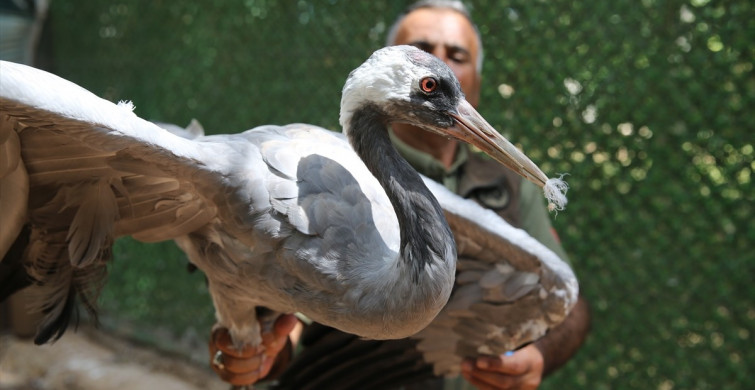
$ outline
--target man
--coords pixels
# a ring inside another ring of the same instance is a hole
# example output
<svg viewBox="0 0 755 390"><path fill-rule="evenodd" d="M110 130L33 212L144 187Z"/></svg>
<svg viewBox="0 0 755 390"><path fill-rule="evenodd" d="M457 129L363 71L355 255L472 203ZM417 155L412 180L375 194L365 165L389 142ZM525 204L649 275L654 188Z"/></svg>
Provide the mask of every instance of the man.
<svg viewBox="0 0 755 390"><path fill-rule="evenodd" d="M395 124L391 136L397 148L417 170L465 197L471 198L496 212L514 226L521 227L566 260L565 254L552 231L545 206L535 186L494 162L469 151L465 144L426 132L404 124ZM443 60L455 73L469 102L477 107L481 82L482 49L480 36L463 4L457 1L422 1L412 6L397 21L389 32L388 44L410 44L433 54ZM471 384L480 389L536 389L543 377L564 364L580 347L589 329L589 315L586 302L581 298L566 320L540 340L517 350L512 354L493 357L485 356L464 360L461 373L467 384L446 380L445 388L464 388ZM320 355L326 355L333 362L368 353L383 360L401 362L392 367L405 367L422 356L410 351L414 346L412 341L364 341L318 325L312 325L304 333L304 343L308 350L298 356L291 370L282 376L281 383L284 388L296 388L326 374L310 373L298 382L290 377L303 376L302 371L316 364ZM236 384L243 384L252 379L276 377L277 373L269 374L273 366L282 368L291 350L285 347L287 336L297 323L291 316L284 316L277 322L273 333L267 335L262 350L233 351L226 331L213 332L211 354L219 347L224 353L225 370L214 369L225 379ZM388 383L406 388L444 388L441 378L417 378L428 373L425 367L418 367L409 374ZM353 367L350 372L361 369L368 371L375 368ZM278 364L274 364L276 356L280 350L287 352L278 357ZM327 383L360 383L355 380ZM327 350L323 345L337 345ZM388 369L383 377L396 370ZM342 374L329 376L342 378Z"/></svg>

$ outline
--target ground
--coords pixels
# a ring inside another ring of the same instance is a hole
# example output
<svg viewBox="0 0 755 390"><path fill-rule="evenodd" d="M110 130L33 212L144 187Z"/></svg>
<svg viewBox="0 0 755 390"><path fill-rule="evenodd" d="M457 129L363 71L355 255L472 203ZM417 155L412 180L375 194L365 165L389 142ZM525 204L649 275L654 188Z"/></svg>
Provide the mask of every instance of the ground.
<svg viewBox="0 0 755 390"><path fill-rule="evenodd" d="M81 327L76 332L68 330L62 338L52 345L37 346L27 339L21 339L6 333L0 335L0 390L137 390L149 389L172 390L228 390L229 386L220 381L209 369L209 365L191 361L187 357L168 354L130 342L90 327Z"/></svg>

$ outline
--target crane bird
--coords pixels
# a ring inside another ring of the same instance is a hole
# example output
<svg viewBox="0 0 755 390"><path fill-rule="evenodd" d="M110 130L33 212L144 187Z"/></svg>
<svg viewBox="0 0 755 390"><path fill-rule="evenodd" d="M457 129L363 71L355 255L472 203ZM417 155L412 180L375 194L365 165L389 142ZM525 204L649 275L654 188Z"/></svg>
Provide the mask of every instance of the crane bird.
<svg viewBox="0 0 755 390"><path fill-rule="evenodd" d="M134 115L131 103L112 104L67 81L39 70L7 62L0 63L0 210L4 222L0 237L0 299L30 281L45 288L38 307L46 313L34 340L42 344L60 338L73 314L77 297L92 312L115 238L128 235L147 243L174 239L192 263L205 273L219 326L227 328L236 346L259 345L261 328L282 312L302 312L314 320L369 339L391 339L409 336L423 329L446 304L455 278L456 246L440 206L420 178L391 146L386 129L391 122L401 121L468 142L546 189L554 182L487 123L466 101L451 70L437 58L412 47L382 48L349 75L342 92L340 122L348 142L326 130L311 125L263 126L238 134L205 136L192 140L180 138ZM565 197L551 196L560 206Z"/></svg>
<svg viewBox="0 0 755 390"><path fill-rule="evenodd" d="M293 362L273 388L278 390L289 389L347 388L374 389L398 387L441 376L452 377L458 375L463 358L482 354L496 356L516 349L539 338L564 320L575 303L578 295L578 284L572 269L554 253L523 230L514 228L492 211L469 199L461 198L433 180L422 175L423 181L442 207L457 244L457 273L454 288L447 304L428 326L409 339L386 342L364 339L313 324L307 330L303 337L307 347ZM194 139L203 134L203 129L195 119L185 129L172 124L157 123L163 128L185 138Z"/></svg>

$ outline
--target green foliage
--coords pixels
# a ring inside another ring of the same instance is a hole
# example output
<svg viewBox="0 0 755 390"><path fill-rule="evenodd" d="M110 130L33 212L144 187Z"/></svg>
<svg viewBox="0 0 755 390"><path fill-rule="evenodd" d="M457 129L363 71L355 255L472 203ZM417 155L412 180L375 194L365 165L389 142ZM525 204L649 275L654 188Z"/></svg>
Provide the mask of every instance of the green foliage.
<svg viewBox="0 0 755 390"><path fill-rule="evenodd" d="M573 361L542 386L546 389L577 388L604 389L733 389L754 387L747 373L755 360L751 334L755 326L755 247L753 172L755 80L753 73L755 19L750 1L662 0L599 2L577 1L478 0L471 3L485 41L484 82L480 111L497 128L516 142L549 173L569 172L570 204L554 221L580 277L582 290L593 306L593 330L586 346ZM183 124L197 117L210 133L237 132L260 124L306 122L336 129L341 86L348 72L382 44L387 29L404 5L399 2L295 1L112 1L53 1L51 16L55 72L110 100L130 99L141 117ZM184 275L180 254L153 254L131 242L120 242L110 283L103 294L103 307L147 329L158 324L178 332L194 323L194 318L212 310L196 276Z"/></svg>
<svg viewBox="0 0 755 390"><path fill-rule="evenodd" d="M207 338L209 330L214 323L214 311L204 275L199 271L190 273L188 269L189 262L185 254L171 242L164 242L150 245L140 243L130 238L122 238L117 241L114 247L114 260L110 266L107 286L103 290L99 301L105 315L103 321L107 325L121 331L129 333L147 342L159 342L158 338L164 338L173 342L180 339L194 343L199 337Z"/></svg>

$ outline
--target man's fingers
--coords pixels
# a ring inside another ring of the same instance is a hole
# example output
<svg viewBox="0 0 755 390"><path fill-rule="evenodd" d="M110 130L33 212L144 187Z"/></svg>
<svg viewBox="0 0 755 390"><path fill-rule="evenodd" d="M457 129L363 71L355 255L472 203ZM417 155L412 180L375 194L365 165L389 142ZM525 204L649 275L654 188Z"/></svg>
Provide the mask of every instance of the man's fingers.
<svg viewBox="0 0 755 390"><path fill-rule="evenodd" d="M476 375L480 371L462 371L462 375L466 381L473 385L473 386L479 390L497 390L504 389L504 387L492 385L482 380Z"/></svg>
<svg viewBox="0 0 755 390"><path fill-rule="evenodd" d="M508 356L481 356L476 359L476 367L482 370L491 371L512 375L520 375L526 373L529 369L528 362L522 359L515 354Z"/></svg>
<svg viewBox="0 0 755 390"><path fill-rule="evenodd" d="M267 357L266 360L265 358L259 368L260 378L264 378L269 374L275 363L276 359L273 357L274 358Z"/></svg>
<svg viewBox="0 0 755 390"><path fill-rule="evenodd" d="M469 382L479 389L483 390L492 389L519 389L521 384L521 376L506 374L490 370L490 365L487 369L479 368L479 357L477 360L473 359L466 359L462 364L462 376ZM481 365L486 366L486 362Z"/></svg>
<svg viewBox="0 0 755 390"><path fill-rule="evenodd" d="M224 328L216 328L211 334L210 348L211 366L221 379L236 386L245 386L254 383L269 373L274 365L277 356L287 344L289 333L298 325L298 319L292 315L282 315L276 321L271 332L262 333L262 343L257 347L247 346L239 350L235 347L228 330Z"/></svg>
<svg viewBox="0 0 755 390"><path fill-rule="evenodd" d="M236 349L232 342L231 337L227 329L223 328L217 328L212 334L211 339L212 337L211 343L217 348L221 350L224 354L239 358L250 358L259 353L255 347L251 346L246 346L240 350Z"/></svg>
<svg viewBox="0 0 755 390"><path fill-rule="evenodd" d="M262 336L262 345L264 349L262 352L274 360L285 346L289 338L289 335L299 321L295 316L288 314L279 317L274 324L272 332L264 333Z"/></svg>
<svg viewBox="0 0 755 390"><path fill-rule="evenodd" d="M297 317L291 314L282 314L276 321L274 325L273 331L277 337L287 337L294 329L298 322Z"/></svg>
<svg viewBox="0 0 755 390"><path fill-rule="evenodd" d="M532 390L538 387L542 378L542 357L535 346L521 349L511 355L491 356L479 356L475 358L467 358L461 363L462 375L471 383L481 389L513 389Z"/></svg>
<svg viewBox="0 0 755 390"><path fill-rule="evenodd" d="M254 356L250 358L238 358L224 353L222 358L224 370L236 374L242 374L249 373L253 371L259 371L263 362L263 356L261 355Z"/></svg>
<svg viewBox="0 0 755 390"><path fill-rule="evenodd" d="M247 386L253 384L259 380L260 376L258 371L251 372L238 374L225 371L216 371L216 372L222 380L232 385L237 386Z"/></svg>

